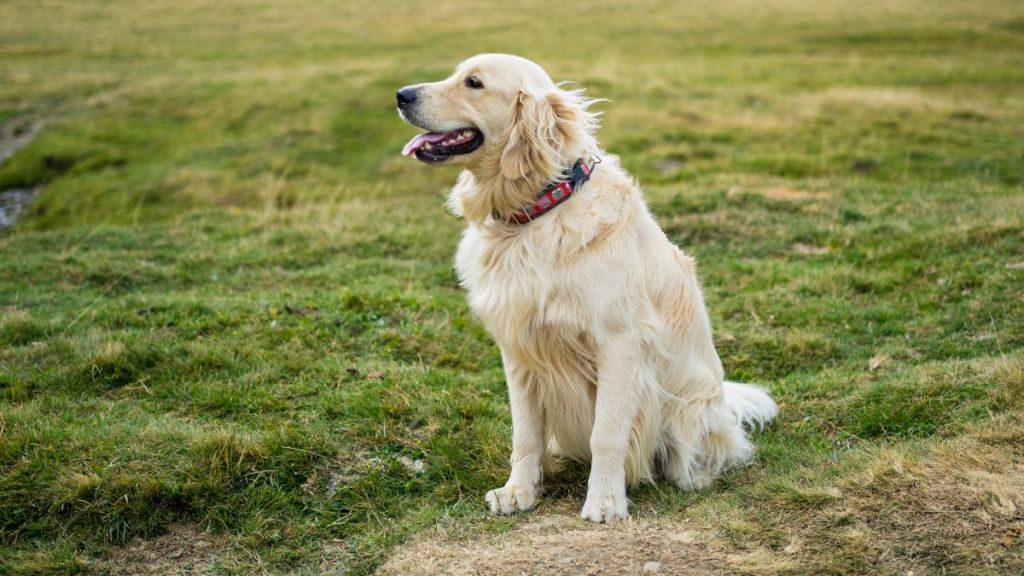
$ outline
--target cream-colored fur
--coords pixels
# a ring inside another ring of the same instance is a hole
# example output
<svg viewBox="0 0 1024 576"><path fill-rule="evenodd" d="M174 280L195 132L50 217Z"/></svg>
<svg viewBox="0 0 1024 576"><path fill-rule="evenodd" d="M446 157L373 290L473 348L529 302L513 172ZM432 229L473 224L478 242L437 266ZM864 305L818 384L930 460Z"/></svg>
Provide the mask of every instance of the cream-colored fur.
<svg viewBox="0 0 1024 576"><path fill-rule="evenodd" d="M457 253L457 269L472 308L501 347L513 419L511 474L505 485L486 494L492 512L505 514L532 508L540 492L544 463L554 455L592 463L583 517L598 522L627 517L626 484L653 480L659 474L686 490L707 487L725 467L746 461L753 451L743 425L763 424L776 416L776 405L762 388L725 382L692 258L670 242L650 214L636 182L622 169L617 158L599 149L594 136L598 121L583 93L561 90L538 65L512 55L480 55L464 62L448 80L418 86L421 96L416 123L429 130L448 130L472 124L484 133L485 143L477 151L445 161L465 167L450 195L450 208L468 223ZM539 191L578 158L602 159L591 178L574 197L526 225L508 223L507 217L532 202ZM485 88L473 90L464 85L467 74L481 80Z"/></svg>

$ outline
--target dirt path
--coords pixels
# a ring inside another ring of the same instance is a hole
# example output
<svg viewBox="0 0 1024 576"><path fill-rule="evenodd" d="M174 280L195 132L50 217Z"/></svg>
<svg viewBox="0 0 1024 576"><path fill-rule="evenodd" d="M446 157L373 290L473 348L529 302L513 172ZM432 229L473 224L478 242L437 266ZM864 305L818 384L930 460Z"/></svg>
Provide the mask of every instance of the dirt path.
<svg viewBox="0 0 1024 576"><path fill-rule="evenodd" d="M41 123L23 118L16 118L0 125L0 165L30 143L36 136L41 128ZM0 229L13 225L34 197L38 194L40 187L36 186L0 190Z"/></svg>
<svg viewBox="0 0 1024 576"><path fill-rule="evenodd" d="M0 125L0 164L1 164L31 142L38 133L41 127L41 123L22 118L15 118Z"/></svg>

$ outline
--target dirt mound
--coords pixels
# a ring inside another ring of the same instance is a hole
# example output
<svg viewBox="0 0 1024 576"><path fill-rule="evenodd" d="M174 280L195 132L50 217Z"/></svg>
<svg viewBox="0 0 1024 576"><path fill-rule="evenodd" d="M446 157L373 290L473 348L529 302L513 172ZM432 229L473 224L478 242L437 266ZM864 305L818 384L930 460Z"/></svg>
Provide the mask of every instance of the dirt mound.
<svg viewBox="0 0 1024 576"><path fill-rule="evenodd" d="M676 525L646 520L631 520L610 525L594 525L567 515L537 518L508 533L477 541L465 541L436 534L429 538L416 541L398 550L379 570L377 574L410 576L443 574L458 575L496 575L543 574L550 575L645 574L701 575L727 573L725 555L703 543L695 534Z"/></svg>

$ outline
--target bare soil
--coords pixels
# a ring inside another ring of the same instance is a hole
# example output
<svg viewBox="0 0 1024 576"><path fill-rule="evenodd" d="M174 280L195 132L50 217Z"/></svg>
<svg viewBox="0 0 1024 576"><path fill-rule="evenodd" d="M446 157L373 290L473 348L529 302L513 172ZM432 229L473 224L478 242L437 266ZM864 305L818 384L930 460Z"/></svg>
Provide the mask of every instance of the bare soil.
<svg viewBox="0 0 1024 576"><path fill-rule="evenodd" d="M211 565L215 559L223 554L228 546L226 540L222 537L203 532L193 526L176 525L167 534L149 540L135 539L123 547L112 547L110 559L98 561L94 566L99 574L107 574L119 576L176 576L209 574Z"/></svg>

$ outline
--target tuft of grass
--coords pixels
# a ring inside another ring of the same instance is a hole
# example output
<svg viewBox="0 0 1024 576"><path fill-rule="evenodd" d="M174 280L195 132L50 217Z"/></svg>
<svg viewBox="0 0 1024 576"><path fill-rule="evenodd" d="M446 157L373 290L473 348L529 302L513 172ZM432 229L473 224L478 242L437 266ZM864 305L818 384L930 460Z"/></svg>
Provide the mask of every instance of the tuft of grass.
<svg viewBox="0 0 1024 576"><path fill-rule="evenodd" d="M117 341L109 341L104 343L92 354L87 358L78 376L77 381L80 386L95 386L101 388L115 388L129 385L140 381L148 368L152 368L158 361L156 357L158 353L151 348L142 347L132 350L126 350L124 345Z"/></svg>
<svg viewBox="0 0 1024 576"><path fill-rule="evenodd" d="M48 335L49 327L32 318L29 312L18 309L13 309L4 312L0 322L0 342L5 346L23 346L43 340Z"/></svg>

